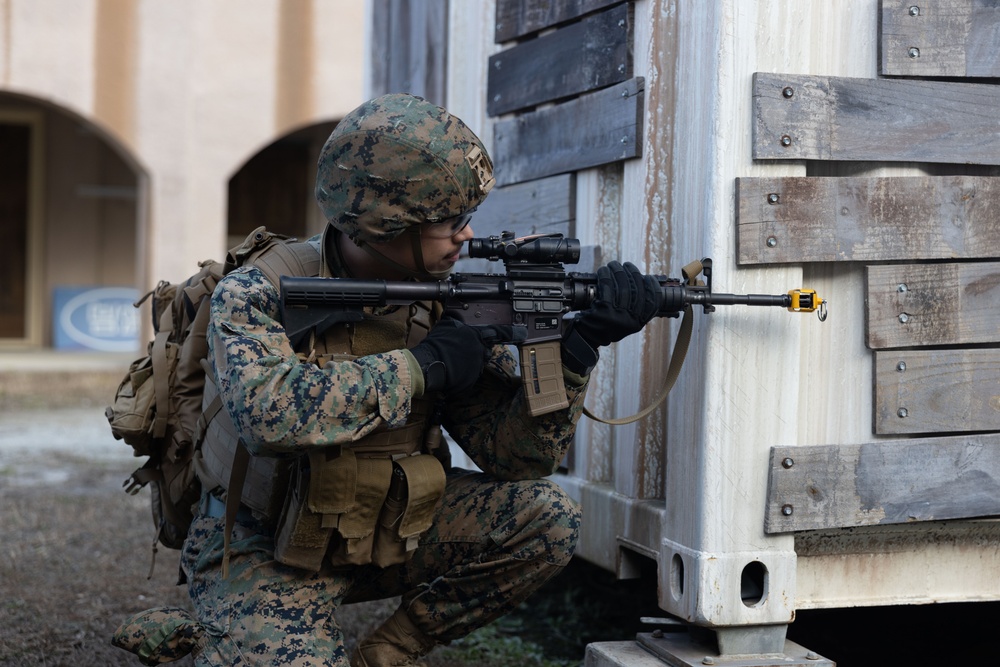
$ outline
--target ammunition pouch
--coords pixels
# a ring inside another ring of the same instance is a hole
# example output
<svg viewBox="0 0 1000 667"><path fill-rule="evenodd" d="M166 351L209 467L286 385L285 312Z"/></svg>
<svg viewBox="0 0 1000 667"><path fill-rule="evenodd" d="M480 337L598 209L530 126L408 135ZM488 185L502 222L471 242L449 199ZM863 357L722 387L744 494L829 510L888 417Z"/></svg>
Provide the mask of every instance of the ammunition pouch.
<svg viewBox="0 0 1000 667"><path fill-rule="evenodd" d="M383 567L405 562L415 549L420 535L431 527L435 509L444 492L447 446L443 446L440 426L431 423L433 398L413 399L408 422L400 428L378 430L351 445L316 448L300 455L284 458L249 455L227 411L223 408L213 373L208 369L204 391L205 435L198 462L198 473L206 489L220 487L235 494L226 501L227 531L236 514L235 498L274 531L276 561L315 572L326 562L334 566L373 564ZM351 360L360 356L417 344L439 314L426 304L418 303L383 315L367 316L364 320L330 328L322 337L309 339L308 353L298 352L300 362L323 367L326 363ZM228 565L228 538L223 566L224 576Z"/></svg>
<svg viewBox="0 0 1000 667"><path fill-rule="evenodd" d="M410 421L403 427L375 432L352 446L319 448L295 457L237 456L243 447L236 428L226 410L220 409L221 398L211 374L207 374L204 395L206 416L211 414L196 464L203 487L230 489L234 467L245 465L245 480L239 487L240 503L275 531L275 558L281 563L317 572L326 561L333 565L358 565L372 563L382 567L405 561L417 546L419 535L430 527L434 511L445 489L445 471L439 456L448 449L442 445L441 427L427 424L432 401L423 399L414 399Z"/></svg>
<svg viewBox="0 0 1000 667"><path fill-rule="evenodd" d="M427 454L401 454L370 453L368 442L363 448L334 447L313 452L302 459L275 534L275 557L279 562L313 571L319 570L325 560L333 566L373 564L382 567L405 562L418 544L419 535L430 528L435 510L445 488L445 474L443 466L435 456ZM382 435L396 435L395 431L387 431L372 437Z"/></svg>

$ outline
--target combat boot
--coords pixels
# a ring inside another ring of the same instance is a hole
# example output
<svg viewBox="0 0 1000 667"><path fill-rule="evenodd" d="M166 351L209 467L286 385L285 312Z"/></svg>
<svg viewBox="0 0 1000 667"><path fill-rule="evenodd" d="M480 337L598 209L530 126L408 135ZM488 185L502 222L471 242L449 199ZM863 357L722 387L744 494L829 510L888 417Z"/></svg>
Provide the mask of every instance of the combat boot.
<svg viewBox="0 0 1000 667"><path fill-rule="evenodd" d="M351 667L400 667L416 665L419 658L427 654L438 642L423 634L413 623L403 609L397 609L393 615L367 638L359 644L351 660Z"/></svg>

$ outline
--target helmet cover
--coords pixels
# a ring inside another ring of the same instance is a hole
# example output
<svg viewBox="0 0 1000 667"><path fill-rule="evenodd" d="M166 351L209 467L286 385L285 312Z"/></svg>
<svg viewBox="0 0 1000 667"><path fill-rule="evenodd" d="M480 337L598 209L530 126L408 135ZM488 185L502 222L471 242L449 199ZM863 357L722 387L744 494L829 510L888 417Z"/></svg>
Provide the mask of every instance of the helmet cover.
<svg viewBox="0 0 1000 667"><path fill-rule="evenodd" d="M410 94L390 94L370 100L348 114L331 133L320 154L316 186L317 202L330 225L344 233L358 245L390 241L412 225L437 222L463 214L481 203L494 184L492 163L481 141L462 121L442 108Z"/></svg>

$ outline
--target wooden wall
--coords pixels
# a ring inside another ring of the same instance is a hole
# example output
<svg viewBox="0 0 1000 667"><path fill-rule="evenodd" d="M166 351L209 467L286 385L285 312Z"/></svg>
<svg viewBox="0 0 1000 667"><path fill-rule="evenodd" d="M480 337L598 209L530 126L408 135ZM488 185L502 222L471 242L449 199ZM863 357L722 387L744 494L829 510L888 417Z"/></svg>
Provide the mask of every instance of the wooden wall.
<svg viewBox="0 0 1000 667"><path fill-rule="evenodd" d="M632 34L634 20L632 3L603 0L547 2L536 0L498 0L496 4L495 40L500 50L488 58L486 99L488 115L494 118L492 155L498 187L476 219L478 233L495 233L494 220L501 225L517 223L516 233L555 232L571 235L576 193L572 175L578 171L635 157L641 154L643 107L643 79L633 77ZM555 199L547 196L547 191L554 188L560 193Z"/></svg>
<svg viewBox="0 0 1000 667"><path fill-rule="evenodd" d="M998 515L1000 510L1000 263L1000 180L994 167L1000 164L1000 87L988 79L999 72L995 35L1000 33L1000 4L963 0L918 3L883 0L879 8L879 77L865 78L759 73L753 79L753 153L756 160L922 163L929 176L867 177L740 178L738 182L737 249L741 266L823 262L863 267L864 340L871 351L873 386L870 427L873 436L921 436L911 440L885 440L818 447L774 447L772 454L766 530L773 532Z"/></svg>
<svg viewBox="0 0 1000 667"><path fill-rule="evenodd" d="M954 521L1000 513L997 503L997 314L997 175L996 83L982 67L992 59L983 37L998 25L991 2L938 0L919 3L870 0L634 0L498 0L450 5L448 106L478 129L494 156L498 186L472 222L477 234L559 232L580 238L598 260L632 260L649 272L672 274L692 259L713 256L717 291L773 293L812 286L831 302L828 322L775 309L719 308L713 315L696 314L692 349L667 406L635 426L609 428L584 420L561 482L582 503L586 515L578 554L627 575L631 553L659 561L661 607L677 616L712 627L789 623L796 609L966 599L996 599L1000 588L986 570L1000 558L992 522L956 527ZM631 414L647 404L661 384L677 323L660 322L604 351L591 383L587 406L605 417ZM767 595L754 605L741 598L744 572L750 564L766 573ZM964 564L946 581L933 573L957 557ZM866 566L872 559L908 577L887 578ZM942 51L941 31L962 42ZM864 549L846 533L865 530ZM892 541L906 528L906 548Z"/></svg>
<svg viewBox="0 0 1000 667"><path fill-rule="evenodd" d="M372 98L383 94L404 92L420 96L438 105L444 105L446 101L448 14L448 0L422 0L416 3L405 0L371 0L369 4L371 37L369 42L368 61L370 68L367 97Z"/></svg>

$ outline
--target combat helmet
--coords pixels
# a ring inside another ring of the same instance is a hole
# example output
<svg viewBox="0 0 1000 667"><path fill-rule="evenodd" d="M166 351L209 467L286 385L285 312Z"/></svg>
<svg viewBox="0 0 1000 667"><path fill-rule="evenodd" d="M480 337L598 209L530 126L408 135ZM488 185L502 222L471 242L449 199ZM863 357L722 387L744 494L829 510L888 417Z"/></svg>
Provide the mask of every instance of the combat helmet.
<svg viewBox="0 0 1000 667"><path fill-rule="evenodd" d="M315 197L330 226L346 235L357 245L377 257L379 253L372 245L390 241L408 230L414 233L413 242L418 267L423 271L423 261L419 254L419 225L444 221L469 213L483 201L494 184L492 163L483 144L465 123L442 108L411 94L390 94L370 100L348 114L335 128L326 142L319 157Z"/></svg>

